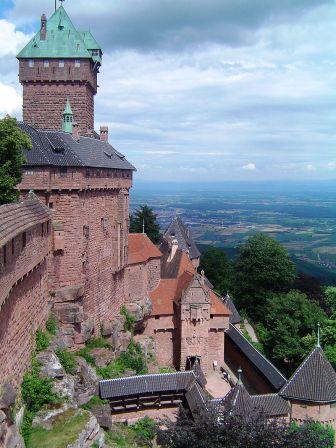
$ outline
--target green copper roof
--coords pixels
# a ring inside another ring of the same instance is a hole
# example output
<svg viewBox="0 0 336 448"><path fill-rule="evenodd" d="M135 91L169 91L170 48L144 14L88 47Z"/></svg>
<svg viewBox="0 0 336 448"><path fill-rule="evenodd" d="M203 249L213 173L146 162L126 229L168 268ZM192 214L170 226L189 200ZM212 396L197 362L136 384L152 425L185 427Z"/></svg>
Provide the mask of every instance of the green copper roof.
<svg viewBox="0 0 336 448"><path fill-rule="evenodd" d="M68 115L73 115L73 113L71 107L69 98L67 98L66 105L64 110L63 115L70 114Z"/></svg>
<svg viewBox="0 0 336 448"><path fill-rule="evenodd" d="M48 20L46 26L46 36L45 40L40 40L40 30L32 39L20 52L17 56L19 58L70 58L88 58L101 63L101 53L99 51L98 55L93 55L91 50L101 50L99 46L93 37L90 32L78 32L71 21L63 6L60 6Z"/></svg>
<svg viewBox="0 0 336 448"><path fill-rule="evenodd" d="M72 133L73 121L73 113L71 107L69 98L67 98L66 105L63 114L63 119L62 130L67 133Z"/></svg>

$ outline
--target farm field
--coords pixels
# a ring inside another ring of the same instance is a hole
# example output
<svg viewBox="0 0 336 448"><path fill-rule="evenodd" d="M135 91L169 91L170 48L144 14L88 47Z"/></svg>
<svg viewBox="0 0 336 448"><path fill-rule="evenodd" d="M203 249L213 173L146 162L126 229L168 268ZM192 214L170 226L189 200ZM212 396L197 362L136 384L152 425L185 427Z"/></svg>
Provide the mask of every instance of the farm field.
<svg viewBox="0 0 336 448"><path fill-rule="evenodd" d="M132 194L132 209L146 202L157 213L161 228L164 230L175 215L179 215L191 227L196 242L203 247L210 245L226 248L231 255L235 254L238 246L246 241L248 237L258 232L262 232L276 239L287 248L295 261L299 270L318 276L324 281L336 283L336 184L299 185L272 185L267 188L263 185L248 186L243 184L232 184L180 186L173 185L169 187L156 185L155 191L148 186L136 186Z"/></svg>

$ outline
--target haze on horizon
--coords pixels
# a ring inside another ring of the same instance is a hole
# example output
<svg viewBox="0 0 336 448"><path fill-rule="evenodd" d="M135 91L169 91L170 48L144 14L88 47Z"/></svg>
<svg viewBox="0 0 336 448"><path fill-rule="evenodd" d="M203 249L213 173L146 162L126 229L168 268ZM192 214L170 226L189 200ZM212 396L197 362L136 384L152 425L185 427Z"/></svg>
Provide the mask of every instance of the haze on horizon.
<svg viewBox="0 0 336 448"><path fill-rule="evenodd" d="M336 173L336 81L336 2L332 0L283 0L279 2L268 0L99 0L66 0L64 5L78 29L90 29L104 49L103 64L99 80L100 88L96 97L96 127L107 123L110 128L110 143L123 153L138 168L137 179L163 181L243 181L336 179ZM39 18L44 11L49 17L54 7L54 0L2 0L0 6L0 116L9 113L21 119L22 92L18 80L18 63L14 56L39 28Z"/></svg>

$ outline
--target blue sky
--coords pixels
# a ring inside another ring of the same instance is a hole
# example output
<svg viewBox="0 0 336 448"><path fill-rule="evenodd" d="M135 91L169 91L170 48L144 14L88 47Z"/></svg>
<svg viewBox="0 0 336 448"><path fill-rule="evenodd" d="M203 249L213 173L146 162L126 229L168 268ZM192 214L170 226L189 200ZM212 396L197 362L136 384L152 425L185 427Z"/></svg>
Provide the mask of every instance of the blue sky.
<svg viewBox="0 0 336 448"><path fill-rule="evenodd" d="M171 181L294 180L336 179L336 32L336 4L333 0L153 0L66 0L64 5L78 29L90 29L104 48L104 56L96 99L96 125L109 124L110 142L137 166L139 179ZM29 39L38 25L41 13L52 14L54 1L0 0L0 39L7 44L0 47L0 114L9 113L21 118L22 89L18 83L16 53Z"/></svg>

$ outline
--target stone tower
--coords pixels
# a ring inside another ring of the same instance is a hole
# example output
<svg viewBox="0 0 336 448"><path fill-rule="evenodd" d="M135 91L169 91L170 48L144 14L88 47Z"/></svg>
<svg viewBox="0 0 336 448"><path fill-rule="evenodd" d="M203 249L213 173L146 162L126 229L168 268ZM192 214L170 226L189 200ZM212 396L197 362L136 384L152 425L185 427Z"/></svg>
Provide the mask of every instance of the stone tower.
<svg viewBox="0 0 336 448"><path fill-rule="evenodd" d="M99 45L89 31L77 31L63 7L61 5L47 21L44 13L41 18L41 28L33 38L20 52L17 56L19 60L19 78L23 88L23 121L38 129L53 130L57 131L62 129L63 113L68 98L72 108L74 119L78 124L81 135L91 135L94 128L94 96L97 92L97 77L102 59L102 51Z"/></svg>

